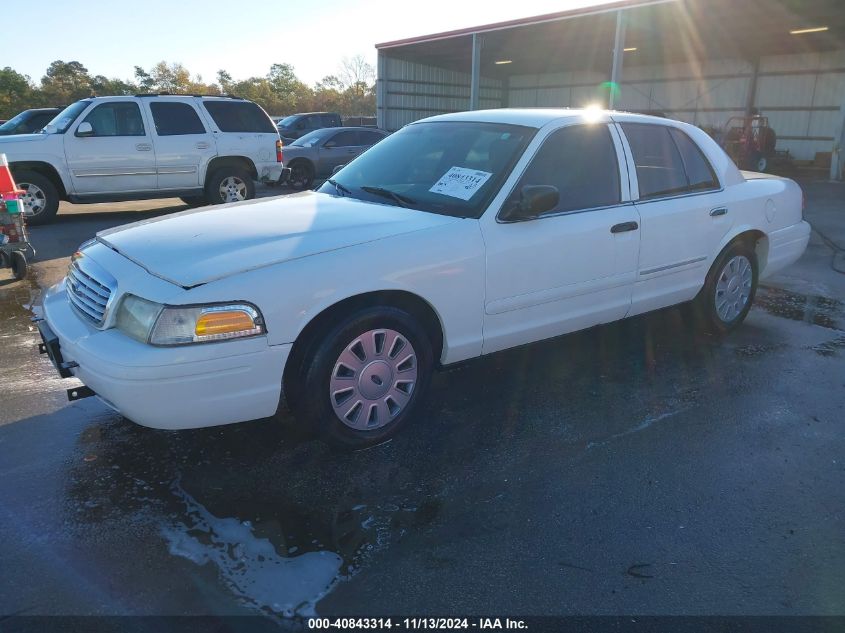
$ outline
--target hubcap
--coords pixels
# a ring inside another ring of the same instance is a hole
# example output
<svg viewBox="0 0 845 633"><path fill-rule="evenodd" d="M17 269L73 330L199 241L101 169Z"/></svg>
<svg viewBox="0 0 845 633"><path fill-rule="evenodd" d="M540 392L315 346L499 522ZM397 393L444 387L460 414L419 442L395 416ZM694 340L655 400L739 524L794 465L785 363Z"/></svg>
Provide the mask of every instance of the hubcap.
<svg viewBox="0 0 845 633"><path fill-rule="evenodd" d="M20 183L18 187L26 193L22 196L25 215L35 216L39 214L45 209L47 202L45 192L35 185L30 183Z"/></svg>
<svg viewBox="0 0 845 633"><path fill-rule="evenodd" d="M344 424L355 430L366 431L381 428L395 419L409 402L418 378L417 358L414 348L401 333L389 329L369 330L353 340L342 352L335 363L330 381L330 400L335 413Z"/></svg>
<svg viewBox="0 0 845 633"><path fill-rule="evenodd" d="M245 200L247 191L245 182L239 178L234 176L231 176L224 179L221 183L219 188L219 192L222 200L228 202L233 202Z"/></svg>
<svg viewBox="0 0 845 633"><path fill-rule="evenodd" d="M745 308L749 302L753 278L751 263L745 256L737 255L728 261L718 277L715 293L715 304L717 313L722 322L729 323L734 321Z"/></svg>

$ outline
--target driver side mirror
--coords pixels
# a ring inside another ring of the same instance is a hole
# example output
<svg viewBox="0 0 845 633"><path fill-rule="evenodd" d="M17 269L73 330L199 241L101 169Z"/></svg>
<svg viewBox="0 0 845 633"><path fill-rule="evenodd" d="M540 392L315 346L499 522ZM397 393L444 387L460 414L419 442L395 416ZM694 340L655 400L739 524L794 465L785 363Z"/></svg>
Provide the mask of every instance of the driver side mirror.
<svg viewBox="0 0 845 633"><path fill-rule="evenodd" d="M82 122L78 127L75 133L76 137L90 137L94 135L94 131L91 122Z"/></svg>
<svg viewBox="0 0 845 633"><path fill-rule="evenodd" d="M337 143L334 141L328 141L322 146L326 149L329 149L337 147Z"/></svg>
<svg viewBox="0 0 845 633"><path fill-rule="evenodd" d="M535 218L543 213L553 210L559 204L560 196L557 187L546 185L524 185L520 191L520 196L518 200L511 200L499 214L499 219L506 222L513 222Z"/></svg>

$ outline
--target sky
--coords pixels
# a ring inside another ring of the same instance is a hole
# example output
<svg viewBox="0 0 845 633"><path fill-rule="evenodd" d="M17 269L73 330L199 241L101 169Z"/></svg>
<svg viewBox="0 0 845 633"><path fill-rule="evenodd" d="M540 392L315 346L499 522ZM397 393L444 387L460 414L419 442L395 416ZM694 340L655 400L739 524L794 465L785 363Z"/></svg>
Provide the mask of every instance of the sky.
<svg viewBox="0 0 845 633"><path fill-rule="evenodd" d="M72 0L40 0L37 45L22 37L8 39L0 51L0 67L9 66L38 82L52 60L79 61L94 75L132 79L136 64L148 69L159 61L180 62L207 82L215 81L218 69L225 69L236 79L265 75L272 63L291 63L300 79L312 84L329 74L337 74L341 59L361 54L375 67L377 43L603 3L599 0L522 0L518 2L492 2L488 0L419 0L410 3L399 0L317 0L269 2L233 2L229 0Z"/></svg>

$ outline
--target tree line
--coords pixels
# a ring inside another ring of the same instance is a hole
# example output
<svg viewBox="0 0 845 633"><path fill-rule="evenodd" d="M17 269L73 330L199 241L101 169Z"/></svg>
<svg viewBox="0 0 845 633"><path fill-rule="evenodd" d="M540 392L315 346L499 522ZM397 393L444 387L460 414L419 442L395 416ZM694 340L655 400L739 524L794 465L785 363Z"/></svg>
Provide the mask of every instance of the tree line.
<svg viewBox="0 0 845 633"><path fill-rule="evenodd" d="M266 75L237 81L225 70L218 71L216 81L207 84L200 75L192 75L183 64L162 61L147 69L135 65L132 81L91 74L81 62L57 60L51 63L39 83L9 67L0 69L0 119L7 119L28 108L64 106L89 96L127 95L164 92L182 94L230 94L255 101L272 116L282 116L296 112L319 111L338 112L345 116L375 116L375 71L361 55L343 59L336 74L326 76L313 87L300 80L290 64L276 63L271 65Z"/></svg>

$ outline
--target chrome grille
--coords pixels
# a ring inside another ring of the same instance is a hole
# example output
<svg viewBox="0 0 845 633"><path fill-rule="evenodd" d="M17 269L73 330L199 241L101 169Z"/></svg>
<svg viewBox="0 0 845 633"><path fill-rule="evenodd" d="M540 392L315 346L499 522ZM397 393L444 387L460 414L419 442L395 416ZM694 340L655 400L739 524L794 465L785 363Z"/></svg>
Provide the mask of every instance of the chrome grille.
<svg viewBox="0 0 845 633"><path fill-rule="evenodd" d="M97 326L103 325L110 299L115 287L115 282L104 271L100 272L92 269L96 266L91 262L80 256L71 263L66 280L67 295L71 304L81 314Z"/></svg>

